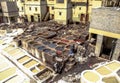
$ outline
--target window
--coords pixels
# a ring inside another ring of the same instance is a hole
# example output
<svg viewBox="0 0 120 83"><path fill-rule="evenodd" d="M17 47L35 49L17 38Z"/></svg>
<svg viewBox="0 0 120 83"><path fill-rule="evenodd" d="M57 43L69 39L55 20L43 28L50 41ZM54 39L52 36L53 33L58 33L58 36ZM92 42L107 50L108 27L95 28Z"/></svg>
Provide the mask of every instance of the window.
<svg viewBox="0 0 120 83"><path fill-rule="evenodd" d="M23 7L21 7L22 12L23 11Z"/></svg>
<svg viewBox="0 0 120 83"><path fill-rule="evenodd" d="M37 11L37 7L35 7L35 11Z"/></svg>
<svg viewBox="0 0 120 83"><path fill-rule="evenodd" d="M29 7L29 10L31 10L31 7Z"/></svg>
<svg viewBox="0 0 120 83"><path fill-rule="evenodd" d="M79 10L81 10L81 7L79 7Z"/></svg>
<svg viewBox="0 0 120 83"><path fill-rule="evenodd" d="M52 7L52 10L54 10L54 7Z"/></svg>
<svg viewBox="0 0 120 83"><path fill-rule="evenodd" d="M24 0L19 0L22 2L24 2Z"/></svg>
<svg viewBox="0 0 120 83"><path fill-rule="evenodd" d="M57 3L64 3L64 0L57 0Z"/></svg>
<svg viewBox="0 0 120 83"><path fill-rule="evenodd" d="M59 15L62 15L62 12L59 12Z"/></svg>
<svg viewBox="0 0 120 83"><path fill-rule="evenodd" d="M17 7L18 11L20 11L19 8L18 9Z"/></svg>

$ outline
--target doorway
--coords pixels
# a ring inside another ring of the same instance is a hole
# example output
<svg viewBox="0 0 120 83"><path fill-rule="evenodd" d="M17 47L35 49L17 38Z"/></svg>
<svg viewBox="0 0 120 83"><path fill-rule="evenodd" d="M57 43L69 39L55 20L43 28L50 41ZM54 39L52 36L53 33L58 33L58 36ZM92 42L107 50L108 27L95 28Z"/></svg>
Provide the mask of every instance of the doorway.
<svg viewBox="0 0 120 83"><path fill-rule="evenodd" d="M40 15L38 15L38 22L40 22Z"/></svg>
<svg viewBox="0 0 120 83"><path fill-rule="evenodd" d="M53 21L54 18L54 14L51 14L51 18Z"/></svg>
<svg viewBox="0 0 120 83"><path fill-rule="evenodd" d="M31 15L31 22L34 22L34 17L35 16Z"/></svg>
<svg viewBox="0 0 120 83"><path fill-rule="evenodd" d="M103 57L103 58L111 60L111 59L113 55L113 54L116 44L117 39L109 37L104 36L103 39L103 41L101 51L101 57Z"/></svg>
<svg viewBox="0 0 120 83"><path fill-rule="evenodd" d="M80 21L84 21L85 19L85 14L81 14Z"/></svg>

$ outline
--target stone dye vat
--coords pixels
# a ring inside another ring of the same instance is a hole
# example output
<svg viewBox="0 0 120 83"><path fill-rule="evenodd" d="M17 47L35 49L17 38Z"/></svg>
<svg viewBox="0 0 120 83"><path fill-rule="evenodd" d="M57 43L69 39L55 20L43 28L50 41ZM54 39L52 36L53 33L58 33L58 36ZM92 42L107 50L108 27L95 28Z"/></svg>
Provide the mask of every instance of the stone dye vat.
<svg viewBox="0 0 120 83"><path fill-rule="evenodd" d="M81 83L120 83L120 77L118 72L120 69L120 62L119 62L115 60L113 60L113 61L105 63L105 64L100 65L92 70L86 70L82 72L81 77ZM95 74L98 74L98 76L96 75ZM96 80L100 79L99 80L99 81ZM93 73L94 72L94 75Z"/></svg>
<svg viewBox="0 0 120 83"><path fill-rule="evenodd" d="M15 76L8 80L3 83L14 83L20 81L22 81L24 79L22 78L21 77L16 75L17 76Z"/></svg>
<svg viewBox="0 0 120 83"><path fill-rule="evenodd" d="M48 53L52 50L49 49L44 49L43 52Z"/></svg>
<svg viewBox="0 0 120 83"><path fill-rule="evenodd" d="M52 72L51 71L47 69L48 70L44 70L44 71L39 73L38 75L37 73L37 77L41 80L45 80L49 78Z"/></svg>
<svg viewBox="0 0 120 83"><path fill-rule="evenodd" d="M63 46L67 45L66 44L62 42L58 42L57 45Z"/></svg>
<svg viewBox="0 0 120 83"><path fill-rule="evenodd" d="M7 52L11 50L15 49L15 47L10 45L10 46L7 47L3 49L3 50Z"/></svg>
<svg viewBox="0 0 120 83"><path fill-rule="evenodd" d="M42 43L45 45L49 45L51 43L48 41L43 41Z"/></svg>
<svg viewBox="0 0 120 83"><path fill-rule="evenodd" d="M35 74L39 72L39 70L35 67L30 69L34 74L35 72Z"/></svg>
<svg viewBox="0 0 120 83"><path fill-rule="evenodd" d="M44 51L42 50L45 49L45 46L42 46L42 45L38 47L38 50Z"/></svg>
<svg viewBox="0 0 120 83"><path fill-rule="evenodd" d="M32 60L29 61L24 64L23 63L24 67L29 68L32 66L33 66L38 63L38 62L32 59Z"/></svg>
<svg viewBox="0 0 120 83"><path fill-rule="evenodd" d="M52 43L48 44L49 47L54 48L57 46L56 43Z"/></svg>
<svg viewBox="0 0 120 83"><path fill-rule="evenodd" d="M86 71L82 72L81 79L81 83L100 83L101 78L100 77L97 73L92 70L84 70Z"/></svg>
<svg viewBox="0 0 120 83"><path fill-rule="evenodd" d="M115 76L111 76L113 77L107 77L102 79L103 82L108 83L120 83Z"/></svg>
<svg viewBox="0 0 120 83"><path fill-rule="evenodd" d="M106 66L113 71L115 71L119 69L120 69L120 63L114 61L106 65L104 66Z"/></svg>
<svg viewBox="0 0 120 83"><path fill-rule="evenodd" d="M14 67L10 67L12 68L9 68L5 70L2 72L0 72L0 81L4 79L9 77L10 76L15 74L16 72L16 68Z"/></svg>
<svg viewBox="0 0 120 83"><path fill-rule="evenodd" d="M6 62L4 62L0 64L0 70L1 70L9 66Z"/></svg>
<svg viewBox="0 0 120 83"><path fill-rule="evenodd" d="M25 53L21 51L22 52L20 52L14 55L19 57L17 57L17 58L21 57L25 55Z"/></svg>
<svg viewBox="0 0 120 83"><path fill-rule="evenodd" d="M18 62L22 63L30 59L30 57L26 55L17 60Z"/></svg>
<svg viewBox="0 0 120 83"><path fill-rule="evenodd" d="M39 65L36 66L40 69L38 70L41 70L45 69L45 66L39 64Z"/></svg>
<svg viewBox="0 0 120 83"><path fill-rule="evenodd" d="M99 74L103 75L107 75L112 73L110 70L103 66L100 67L96 69L95 69Z"/></svg>
<svg viewBox="0 0 120 83"><path fill-rule="evenodd" d="M64 46L58 46L54 49L61 51L65 50L64 49Z"/></svg>
<svg viewBox="0 0 120 83"><path fill-rule="evenodd" d="M7 52L9 54L14 56L14 54L19 53L21 50L17 48L17 49L12 50Z"/></svg>

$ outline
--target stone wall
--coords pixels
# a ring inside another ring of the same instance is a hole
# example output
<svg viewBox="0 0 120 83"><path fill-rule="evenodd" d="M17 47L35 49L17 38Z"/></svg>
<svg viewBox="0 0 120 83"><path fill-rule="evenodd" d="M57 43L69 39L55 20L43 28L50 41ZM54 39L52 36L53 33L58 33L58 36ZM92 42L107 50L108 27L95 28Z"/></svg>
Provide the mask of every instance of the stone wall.
<svg viewBox="0 0 120 83"><path fill-rule="evenodd" d="M119 56L120 52L120 39L118 39L116 43L116 45L112 58L112 60L118 60L118 58L120 55Z"/></svg>
<svg viewBox="0 0 120 83"><path fill-rule="evenodd" d="M92 18L90 27L96 29L102 30L106 31L120 34L120 8L108 7L102 7L100 8L93 8L92 13Z"/></svg>

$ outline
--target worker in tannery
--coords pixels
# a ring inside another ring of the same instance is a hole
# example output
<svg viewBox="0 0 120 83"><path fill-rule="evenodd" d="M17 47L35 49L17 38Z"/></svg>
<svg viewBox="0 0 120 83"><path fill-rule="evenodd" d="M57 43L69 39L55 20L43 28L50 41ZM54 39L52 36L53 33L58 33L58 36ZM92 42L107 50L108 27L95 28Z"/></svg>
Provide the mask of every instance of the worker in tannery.
<svg viewBox="0 0 120 83"><path fill-rule="evenodd" d="M69 55L67 56L71 57L75 57L74 56L77 51L77 46L74 44L73 43L70 47Z"/></svg>

